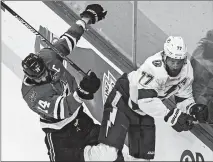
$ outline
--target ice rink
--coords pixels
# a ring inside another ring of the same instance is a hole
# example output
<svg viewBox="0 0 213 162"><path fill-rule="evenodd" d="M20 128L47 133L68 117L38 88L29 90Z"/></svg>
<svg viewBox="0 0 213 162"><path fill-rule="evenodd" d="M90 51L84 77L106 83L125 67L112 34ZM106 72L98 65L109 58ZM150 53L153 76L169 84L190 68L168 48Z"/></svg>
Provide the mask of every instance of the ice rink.
<svg viewBox="0 0 213 162"><path fill-rule="evenodd" d="M2 119L1 117L2 123L2 143L1 147L2 155L1 161L48 161L47 150L44 142L44 134L40 127L39 117L28 108L26 103L22 98L21 92L20 88L22 83L20 78L19 78L8 68L1 62L2 78L2 82L1 91L2 97L1 99L2 103L1 108L2 106Z"/></svg>

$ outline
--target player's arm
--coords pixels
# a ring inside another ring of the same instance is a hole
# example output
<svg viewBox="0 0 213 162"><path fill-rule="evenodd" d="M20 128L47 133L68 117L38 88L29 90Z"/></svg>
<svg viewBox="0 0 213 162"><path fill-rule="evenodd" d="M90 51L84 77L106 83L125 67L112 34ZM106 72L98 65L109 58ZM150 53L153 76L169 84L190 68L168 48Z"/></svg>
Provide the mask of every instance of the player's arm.
<svg viewBox="0 0 213 162"><path fill-rule="evenodd" d="M138 81L138 104L140 109L147 114L155 118L164 118L165 123L166 122L174 129L178 132L191 130L192 126L192 125L187 122L191 120L190 115L188 115L184 113L179 109L175 108L171 110L168 109L158 97L158 90L160 86L160 80L157 73L151 68L147 68L146 66L143 66L139 69L142 74ZM144 76L152 76L152 80L148 80L147 82L147 78Z"/></svg>
<svg viewBox="0 0 213 162"><path fill-rule="evenodd" d="M55 47L66 56L71 53L74 48L76 45L78 41L83 34L90 19L88 18L83 17L81 20L78 20L73 24L71 26L64 34L60 36L59 40L52 45Z"/></svg>
<svg viewBox="0 0 213 162"><path fill-rule="evenodd" d="M65 56L69 55L72 51L76 45L78 41L83 34L87 23L89 20L89 18L82 18L82 19L77 21L62 35L61 36L58 41L57 41L52 45L57 49ZM49 48L42 48L39 53L40 57L41 57L46 61L44 62L49 62L49 60L53 60L53 61L57 59L58 60L62 62L63 61L62 57L59 56L53 49Z"/></svg>
<svg viewBox="0 0 213 162"><path fill-rule="evenodd" d="M88 18L82 18L82 19L77 21L59 38L59 40L54 43L53 46L58 50L65 56L69 55L72 51L76 45L78 41L83 34L85 29L86 23L87 21L88 23ZM56 60L63 61L63 58L58 55L54 50L48 47L49 48L44 48L39 51L39 55L44 59L46 63L50 62L50 60L54 61Z"/></svg>
<svg viewBox="0 0 213 162"><path fill-rule="evenodd" d="M105 18L105 16L107 12L103 10L102 6L101 6L97 4L91 4L86 7L85 11L84 11L80 14L81 18L82 19L78 20L73 24L71 26L63 35L61 35L59 40L55 43L52 45L54 46L59 50L66 56L72 52L72 51L83 34L86 28L86 25L90 24L94 24L99 21Z"/></svg>
<svg viewBox="0 0 213 162"><path fill-rule="evenodd" d="M155 71L155 68L153 71L153 69L149 63L150 62L145 62L136 72L138 77L137 78L138 100L137 102L140 109L141 110L145 113L155 118L159 118L158 117L162 118L166 115L169 110L167 108L158 97L159 82L159 78Z"/></svg>
<svg viewBox="0 0 213 162"><path fill-rule="evenodd" d="M186 113L190 115L193 115L195 119L199 121L201 123L206 123L206 122L208 119L208 108L207 106L203 104L199 104L195 103L194 99L193 94L192 86L193 78L187 78L187 80L185 84L182 88L181 87L179 91L176 95L175 93L175 98L177 106L181 111Z"/></svg>

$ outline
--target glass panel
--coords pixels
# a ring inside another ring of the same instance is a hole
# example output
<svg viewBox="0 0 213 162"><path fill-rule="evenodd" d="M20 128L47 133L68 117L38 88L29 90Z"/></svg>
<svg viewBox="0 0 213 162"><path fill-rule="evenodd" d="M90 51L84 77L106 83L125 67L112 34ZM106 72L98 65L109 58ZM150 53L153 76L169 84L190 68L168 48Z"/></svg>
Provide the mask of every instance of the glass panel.
<svg viewBox="0 0 213 162"><path fill-rule="evenodd" d="M205 36L207 31L213 28L213 13L212 9L213 1L138 1L138 8L140 13L138 15L138 34L137 51L138 57L140 62L146 57L153 54L158 51L162 50L163 43L168 35L179 35L183 37L187 45L189 54L191 54L196 47L198 40Z"/></svg>
<svg viewBox="0 0 213 162"><path fill-rule="evenodd" d="M208 105L209 107L209 122L213 122L213 107L212 109L213 101L212 103L213 95L213 54L213 15L212 9L213 1L173 1L175 2L167 1L138 1L138 13L137 20L138 24L137 41L137 62L142 63L148 56L152 55L161 50L163 50L163 44L165 40L168 35L177 35L183 37L188 48L189 56L193 56L191 61L194 69L194 73L195 79L193 85L193 91L195 98L196 102ZM211 126L206 125L202 125L203 128L207 130L211 135L213 134Z"/></svg>
<svg viewBox="0 0 213 162"><path fill-rule="evenodd" d="M129 1L95 1L95 3L101 4L108 13L105 20L93 25L94 29L107 40L122 53L129 59L132 60L132 31L133 7L132 3ZM90 4L94 3L94 1L64 1L64 3L74 11L79 14L80 14L87 5Z"/></svg>

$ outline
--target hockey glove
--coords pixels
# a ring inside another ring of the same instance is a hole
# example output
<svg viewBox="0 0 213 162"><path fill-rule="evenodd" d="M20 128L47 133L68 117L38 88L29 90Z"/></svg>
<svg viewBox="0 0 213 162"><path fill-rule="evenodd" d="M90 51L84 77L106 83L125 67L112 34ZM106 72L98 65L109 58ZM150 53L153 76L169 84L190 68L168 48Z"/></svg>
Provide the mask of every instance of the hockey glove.
<svg viewBox="0 0 213 162"><path fill-rule="evenodd" d="M190 114L194 116L196 120L200 121L198 122L201 123L206 123L208 119L208 107L206 105L200 104L194 104L190 109Z"/></svg>
<svg viewBox="0 0 213 162"><path fill-rule="evenodd" d="M94 24L99 21L105 18L105 17L107 13L107 11L104 11L103 7L101 5L97 4L91 4L87 6L85 10L86 11L84 11L80 14L81 18L84 17L89 17L91 19L91 23Z"/></svg>
<svg viewBox="0 0 213 162"><path fill-rule="evenodd" d="M178 132L187 131L191 129L192 129L193 125L194 118L191 116L187 114L183 113L182 113L180 109L174 108L176 109L170 110L170 111L164 118L165 122L169 123L172 127L174 129Z"/></svg>
<svg viewBox="0 0 213 162"><path fill-rule="evenodd" d="M99 78L98 78L94 72L89 71L86 76L84 76L82 80L80 82L79 86L76 91L79 97L86 100L90 100L94 98L94 92L95 94L98 89L99 89L101 82Z"/></svg>

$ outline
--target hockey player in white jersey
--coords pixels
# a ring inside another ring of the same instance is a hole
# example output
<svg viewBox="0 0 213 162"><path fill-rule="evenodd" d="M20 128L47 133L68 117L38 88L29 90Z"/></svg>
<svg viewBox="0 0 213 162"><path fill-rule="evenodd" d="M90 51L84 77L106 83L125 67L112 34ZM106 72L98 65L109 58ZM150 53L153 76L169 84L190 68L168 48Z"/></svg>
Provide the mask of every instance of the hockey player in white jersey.
<svg viewBox="0 0 213 162"><path fill-rule="evenodd" d="M178 132L191 130L192 126L192 122L196 120L202 123L207 120L208 108L204 105L195 103L192 93L193 70L186 54L187 52L186 45L181 37L171 36L170 35L164 44L164 50L159 52L154 55L147 58L143 64L135 71L128 74L124 73L117 81L104 106L104 111L99 138L99 144L96 146L87 146L84 150L84 157L86 161L103 160L112 161L116 159L118 150L122 150L127 132L128 132L129 152L132 157L136 159L153 159L155 154L155 127L154 118L161 118L170 125L175 130ZM162 100L170 97L173 95L175 96L176 106L174 109L170 110L163 104Z"/></svg>

